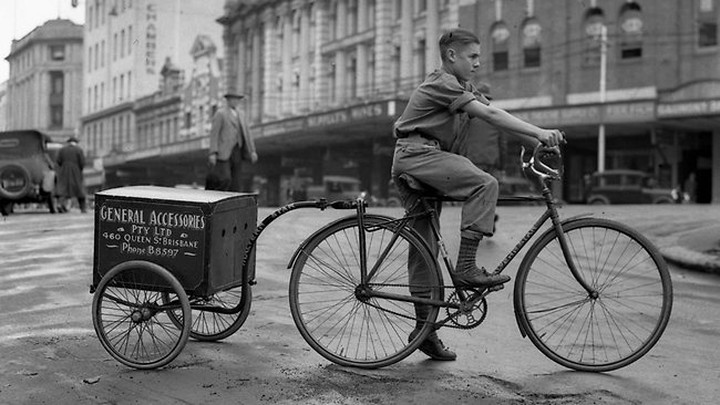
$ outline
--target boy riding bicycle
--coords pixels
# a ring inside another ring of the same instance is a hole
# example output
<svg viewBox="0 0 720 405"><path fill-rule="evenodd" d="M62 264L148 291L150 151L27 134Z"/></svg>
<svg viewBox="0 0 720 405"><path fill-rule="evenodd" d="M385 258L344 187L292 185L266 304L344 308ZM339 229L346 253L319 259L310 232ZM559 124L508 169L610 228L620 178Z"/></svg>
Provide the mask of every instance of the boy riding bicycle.
<svg viewBox="0 0 720 405"><path fill-rule="evenodd" d="M510 280L509 276L489 273L475 262L479 242L483 237L492 235L498 192L497 180L464 157L449 151L456 150L458 136L466 131L469 118L478 118L506 131L532 138L548 146L558 146L564 139L562 131L543 129L528 123L493 105L468 81L479 67L480 55L480 41L476 35L466 30L456 29L442 35L439 41L442 67L428 75L424 82L412 93L406 108L393 127L397 139L392 168L392 176L398 186L403 206L409 210L414 209L415 195L399 176L405 174L436 190L438 194L463 200L461 219L461 242L458 255L458 262L451 276L457 286L472 288L486 288L503 284ZM443 345L434 330L420 346L420 350L435 360L454 360L457 355ZM425 239L437 257L437 245L426 220L418 220L412 225ZM409 261L410 284L423 285L424 269L418 267L411 251ZM418 323L411 336L418 334L431 307L416 303L415 308ZM429 297L431 292L410 289L414 296Z"/></svg>

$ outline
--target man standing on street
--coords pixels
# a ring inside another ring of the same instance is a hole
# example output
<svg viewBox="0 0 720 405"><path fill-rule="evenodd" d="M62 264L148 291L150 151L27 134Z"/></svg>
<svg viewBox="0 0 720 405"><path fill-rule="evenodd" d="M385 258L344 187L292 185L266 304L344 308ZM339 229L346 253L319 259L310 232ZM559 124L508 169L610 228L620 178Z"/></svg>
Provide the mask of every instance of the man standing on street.
<svg viewBox="0 0 720 405"><path fill-rule="evenodd" d="M242 160L246 160L255 163L258 159L253 138L249 130L243 111L238 107L244 96L237 94L226 94L225 98L227 103L225 107L217 111L213 118L210 134L210 145L208 161L211 172L207 180L214 179L206 184L206 189L240 192L242 188L241 171Z"/></svg>
<svg viewBox="0 0 720 405"><path fill-rule="evenodd" d="M56 191L58 198L58 208L59 212L68 212L67 199L77 198L80 209L82 213L87 213L86 200L86 193L83 176L83 171L85 164L85 158L83 150L78 145L78 139L74 136L67 139L67 144L60 149L57 158L57 165L58 173Z"/></svg>

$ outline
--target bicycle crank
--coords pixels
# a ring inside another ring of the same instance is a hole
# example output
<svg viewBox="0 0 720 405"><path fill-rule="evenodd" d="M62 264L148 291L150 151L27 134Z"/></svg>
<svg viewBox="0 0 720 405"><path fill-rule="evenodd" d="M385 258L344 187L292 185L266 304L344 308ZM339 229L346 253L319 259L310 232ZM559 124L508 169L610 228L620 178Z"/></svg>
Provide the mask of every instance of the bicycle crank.
<svg viewBox="0 0 720 405"><path fill-rule="evenodd" d="M459 306L459 309L451 309L451 307L446 307L446 311L451 323L461 329L471 329L476 327L482 323L485 319L487 314L487 302L483 295L476 298L462 302L458 297L457 293L453 292L447 299L448 302Z"/></svg>

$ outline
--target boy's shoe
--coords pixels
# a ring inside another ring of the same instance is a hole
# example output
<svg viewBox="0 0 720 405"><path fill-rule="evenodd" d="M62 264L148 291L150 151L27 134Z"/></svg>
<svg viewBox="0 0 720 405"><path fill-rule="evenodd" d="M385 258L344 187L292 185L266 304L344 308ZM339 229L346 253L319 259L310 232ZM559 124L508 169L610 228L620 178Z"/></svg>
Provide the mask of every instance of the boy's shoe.
<svg viewBox="0 0 720 405"><path fill-rule="evenodd" d="M457 355L443 344L442 342L435 333L431 333L420 345L418 348L421 352L425 354L434 360L443 361L452 361L456 360ZM412 341L419 332L419 330L415 329L410 333L408 341Z"/></svg>
<svg viewBox="0 0 720 405"><path fill-rule="evenodd" d="M483 268L474 267L473 269L459 273L455 273L453 276L456 286L461 287L490 287L505 283L511 280L509 276L496 273L489 273Z"/></svg>

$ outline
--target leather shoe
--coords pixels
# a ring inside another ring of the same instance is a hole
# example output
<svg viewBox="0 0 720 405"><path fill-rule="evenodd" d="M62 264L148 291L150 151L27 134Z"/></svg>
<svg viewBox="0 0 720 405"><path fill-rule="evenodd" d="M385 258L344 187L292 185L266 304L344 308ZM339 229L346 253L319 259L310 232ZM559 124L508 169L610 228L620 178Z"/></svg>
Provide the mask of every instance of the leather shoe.
<svg viewBox="0 0 720 405"><path fill-rule="evenodd" d="M444 345L434 332L433 332L422 342L418 348L422 352L434 360L443 361L452 361L456 360L457 356L456 354ZM416 329L410 333L408 341L411 342L420 331Z"/></svg>
<svg viewBox="0 0 720 405"><path fill-rule="evenodd" d="M453 276L456 286L461 287L489 287L494 286L511 281L509 276L496 273L489 273L483 268L476 268L459 273L455 273Z"/></svg>

